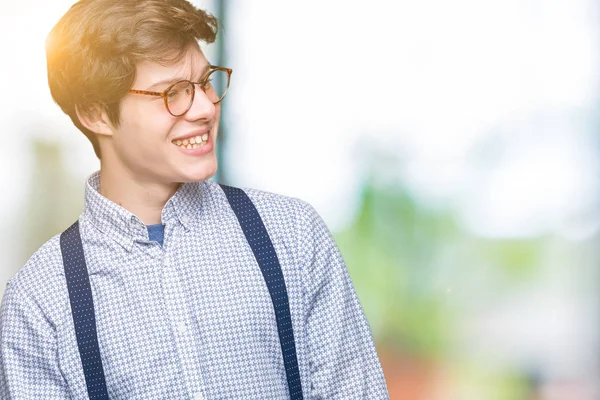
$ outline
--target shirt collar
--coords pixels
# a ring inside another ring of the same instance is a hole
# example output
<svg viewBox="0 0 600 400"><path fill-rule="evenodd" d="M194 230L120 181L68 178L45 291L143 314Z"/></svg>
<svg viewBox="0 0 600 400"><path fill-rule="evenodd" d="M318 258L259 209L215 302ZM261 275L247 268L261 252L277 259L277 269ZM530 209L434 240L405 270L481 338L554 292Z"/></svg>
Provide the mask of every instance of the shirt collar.
<svg viewBox="0 0 600 400"><path fill-rule="evenodd" d="M100 171L96 171L87 178L85 190L85 203L83 216L101 231L116 241L130 252L135 240L149 240L146 226L138 217L126 209L105 197L99 192L100 178ZM174 222L180 223L188 231L197 221L199 213L199 208L202 203L202 193L201 186L205 181L184 183L166 203L161 214L161 223L166 224Z"/></svg>

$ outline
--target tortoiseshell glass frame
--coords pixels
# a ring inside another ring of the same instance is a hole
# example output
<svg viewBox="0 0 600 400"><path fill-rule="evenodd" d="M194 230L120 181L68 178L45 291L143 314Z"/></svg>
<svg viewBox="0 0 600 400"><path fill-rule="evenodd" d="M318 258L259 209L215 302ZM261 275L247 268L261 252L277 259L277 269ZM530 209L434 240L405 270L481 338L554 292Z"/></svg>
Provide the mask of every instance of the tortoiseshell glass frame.
<svg viewBox="0 0 600 400"><path fill-rule="evenodd" d="M149 95L162 97L164 100L165 107L170 114L176 117L182 116L190 109L195 97L195 86L197 83L204 92L208 76L216 70L226 71L227 75L227 80L225 89L223 94L217 102L213 102L213 104L218 104L226 95L229 87L232 70L231 68L222 67L211 65L209 65L209 70L200 81L196 82L185 80L177 81L161 92L131 89L129 92L135 94ZM185 111L180 114L176 114L172 113L168 106L168 102L167 93L176 85L182 82L188 82L194 84L194 88L189 106Z"/></svg>

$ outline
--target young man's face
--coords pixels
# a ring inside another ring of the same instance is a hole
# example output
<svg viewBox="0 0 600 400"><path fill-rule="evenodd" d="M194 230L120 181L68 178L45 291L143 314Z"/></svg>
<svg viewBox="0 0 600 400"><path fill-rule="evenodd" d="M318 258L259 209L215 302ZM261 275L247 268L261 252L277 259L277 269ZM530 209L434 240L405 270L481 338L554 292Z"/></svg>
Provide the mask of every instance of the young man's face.
<svg viewBox="0 0 600 400"><path fill-rule="evenodd" d="M165 183L184 182L205 180L213 176L217 171L216 142L220 113L220 104L213 104L199 86L195 84L195 97L190 109L183 115L175 117L167 111L163 97L134 94L128 94L121 102L121 122L118 128L114 128L112 138L109 142L113 155L110 162L115 164L108 167L114 172L122 173L141 183ZM190 46L181 61L172 65L163 65L148 61L139 63L133 89L160 92L164 91L171 83L158 83L162 81L171 81L182 79L198 82L208 69L209 63L198 47ZM194 138L208 134L208 142L198 149L187 149L174 144L179 140Z"/></svg>

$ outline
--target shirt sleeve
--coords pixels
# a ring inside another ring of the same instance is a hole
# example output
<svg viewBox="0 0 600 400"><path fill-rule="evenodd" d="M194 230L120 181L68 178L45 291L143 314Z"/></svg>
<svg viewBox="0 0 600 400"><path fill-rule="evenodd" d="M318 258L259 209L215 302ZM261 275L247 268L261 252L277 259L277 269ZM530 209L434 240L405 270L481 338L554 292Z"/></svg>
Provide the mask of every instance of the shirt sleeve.
<svg viewBox="0 0 600 400"><path fill-rule="evenodd" d="M9 283L2 300L2 305L0 309L0 400L35 399L66 399L70 398L66 383L59 370L57 359L57 344L54 330L37 303L21 288L17 284Z"/></svg>
<svg viewBox="0 0 600 400"><path fill-rule="evenodd" d="M307 303L306 320L310 365L310 399L367 399L372 400L389 399L386 383L371 332L343 259L331 233L322 219L309 203L304 202L303 224L299 241L302 264L306 270L306 299Z"/></svg>

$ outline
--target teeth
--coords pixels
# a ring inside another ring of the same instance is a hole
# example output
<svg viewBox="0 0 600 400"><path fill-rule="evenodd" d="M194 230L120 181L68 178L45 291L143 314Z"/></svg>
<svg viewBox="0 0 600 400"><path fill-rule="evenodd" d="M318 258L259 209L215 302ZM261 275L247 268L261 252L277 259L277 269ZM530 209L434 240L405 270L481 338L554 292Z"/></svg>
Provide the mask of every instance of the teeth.
<svg viewBox="0 0 600 400"><path fill-rule="evenodd" d="M206 133L205 134L194 137L189 139L181 140L177 140L173 141L174 144L181 147L188 149L194 149L199 148L205 145L208 139L209 135L210 134Z"/></svg>

